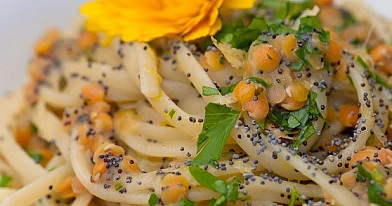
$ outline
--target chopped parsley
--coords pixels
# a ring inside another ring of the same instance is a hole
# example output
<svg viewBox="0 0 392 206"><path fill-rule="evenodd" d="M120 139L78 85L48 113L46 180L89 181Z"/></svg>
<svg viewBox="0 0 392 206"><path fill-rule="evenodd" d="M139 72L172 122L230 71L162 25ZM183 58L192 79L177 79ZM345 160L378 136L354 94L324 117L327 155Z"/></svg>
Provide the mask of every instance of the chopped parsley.
<svg viewBox="0 0 392 206"><path fill-rule="evenodd" d="M293 148L296 149L302 144L306 141L316 132L314 126L313 128L312 121L313 117L321 118L324 119L324 118L318 109L317 102L316 103L317 93L315 92L310 92L307 102L306 106L299 110L288 112L290 111L276 109L272 111L268 114L268 118L277 124L281 127L288 131L300 131L296 138L296 139L293 143Z"/></svg>
<svg viewBox="0 0 392 206"><path fill-rule="evenodd" d="M197 145L197 151L198 153L196 157L193 161L193 165L201 165L213 163L220 159L224 146L229 136L231 131L235 124L240 112L226 106L214 103L209 103L205 108L205 116L204 121L203 128L198 138Z"/></svg>
<svg viewBox="0 0 392 206"><path fill-rule="evenodd" d="M330 35L328 31L323 30L323 28L320 22L316 16L307 16L301 18L299 28L296 35L299 37L301 37L301 35L308 33L315 33L319 34L318 37L318 39L322 42L328 42L329 40ZM298 38L301 39L303 38Z"/></svg>
<svg viewBox="0 0 392 206"><path fill-rule="evenodd" d="M150 195L148 202L149 206L154 206L158 204L159 202L159 197L154 193Z"/></svg>
<svg viewBox="0 0 392 206"><path fill-rule="evenodd" d="M298 31L294 32L294 34L298 40L298 41L302 43L302 47L298 48L295 53L301 61L294 63L294 67L292 69L295 71L299 71L307 67L311 67L310 63L307 59L309 58L308 55L314 55L312 54L322 55L321 51L316 48L311 44L309 44L309 40L314 37L317 37L319 41L324 42L328 42L330 35L328 31L323 30L320 21L314 16L308 16L300 18L300 23Z"/></svg>
<svg viewBox="0 0 392 206"><path fill-rule="evenodd" d="M219 193L221 195L216 199L212 199L209 205L226 205L228 201L233 203L238 200L244 200L248 197L238 191L239 186L241 183L241 179L235 178L229 183L213 175L197 166L189 166L189 170L191 174L195 179L199 183L206 188L215 192Z"/></svg>
<svg viewBox="0 0 392 206"><path fill-rule="evenodd" d="M219 42L228 43L233 47L239 49L248 50L248 49L253 41L258 38L263 28L259 29L254 29L245 27L245 25L240 21L236 21L238 22L232 22L229 24L225 24L223 25L221 30L215 35L215 37Z"/></svg>
<svg viewBox="0 0 392 206"><path fill-rule="evenodd" d="M173 117L176 112L176 110L172 109L168 112L168 114L172 120Z"/></svg>
<svg viewBox="0 0 392 206"><path fill-rule="evenodd" d="M29 156L35 161L35 163L39 164L43 162L44 160L43 155L40 153L38 153L28 152Z"/></svg>
<svg viewBox="0 0 392 206"><path fill-rule="evenodd" d="M149 206L154 206L159 204L160 200L158 196L156 196L158 195L154 193L150 195L148 202ZM178 206L194 206L197 205L193 202L189 200L185 199L182 198L179 202Z"/></svg>
<svg viewBox="0 0 392 206"><path fill-rule="evenodd" d="M13 178L11 178L13 177L5 174L0 174L0 187L8 187Z"/></svg>
<svg viewBox="0 0 392 206"><path fill-rule="evenodd" d="M229 93L233 93L232 92L237 84L238 84L238 82L236 83L231 85L227 87L222 87L219 89L222 95L225 95Z"/></svg>
<svg viewBox="0 0 392 206"><path fill-rule="evenodd" d="M264 35L267 34L287 34L291 33L295 35L298 40L304 45L295 52L300 59L300 61L294 64L294 70L297 71L301 70L310 65L307 54L321 54L320 50L316 48L308 43L311 37L317 37L322 42L329 42L329 32L324 30L323 29L319 20L314 16L308 16L300 18L300 23L298 31L293 30L288 26L292 21L297 19L305 9L309 9L313 7L314 1L308 0L301 2L267 0L261 1L258 7L267 9L272 12L273 18L267 20L263 18L254 17L248 27L241 22L237 22L223 25L222 29L214 36L219 42L228 43L233 47L239 49L248 50L251 45L271 40L271 35Z"/></svg>
<svg viewBox="0 0 392 206"><path fill-rule="evenodd" d="M376 169L371 173L366 170L361 164L357 164L356 166L358 170L357 175L357 180L363 182L368 181L369 183L367 190L368 198L369 202L383 206L388 206L392 205L392 202L389 201L384 198L382 194L384 194L384 186L378 183L377 182L374 178L377 174L373 174L373 173L377 173L377 169Z"/></svg>
<svg viewBox="0 0 392 206"><path fill-rule="evenodd" d="M204 86L202 86L202 95L205 96L219 95L219 90L216 88Z"/></svg>
<svg viewBox="0 0 392 206"><path fill-rule="evenodd" d="M298 2L287 1L283 0L262 0L258 6L259 7L264 8L270 10L272 10L273 16L276 20L293 20L299 17L302 12L306 9L310 9L314 6L314 2L310 0L306 0Z"/></svg>
<svg viewBox="0 0 392 206"><path fill-rule="evenodd" d="M114 185L114 189L118 191L119 190L123 188L123 185L121 183L117 183Z"/></svg>
<svg viewBox="0 0 392 206"><path fill-rule="evenodd" d="M369 76L375 80L375 82L388 89L392 89L392 85L389 84L384 80L377 74L374 72L370 71L368 66L366 62L359 56L356 59L357 62L364 68L366 73L367 73L367 76Z"/></svg>
<svg viewBox="0 0 392 206"><path fill-rule="evenodd" d="M64 75L62 75L60 76L59 85L59 90L60 92L64 90L67 86L67 82L68 84L67 80Z"/></svg>
<svg viewBox="0 0 392 206"><path fill-rule="evenodd" d="M300 203L304 204L306 203L305 201L295 187L293 187L289 190L291 191L290 194L290 199L289 206L293 206L297 205L295 204L297 200L301 202Z"/></svg>
<svg viewBox="0 0 392 206"><path fill-rule="evenodd" d="M196 203L192 201L185 199L181 199L179 203L179 206L196 206Z"/></svg>
<svg viewBox="0 0 392 206"><path fill-rule="evenodd" d="M33 133L36 134L38 133L38 128L34 123L30 123L30 128Z"/></svg>

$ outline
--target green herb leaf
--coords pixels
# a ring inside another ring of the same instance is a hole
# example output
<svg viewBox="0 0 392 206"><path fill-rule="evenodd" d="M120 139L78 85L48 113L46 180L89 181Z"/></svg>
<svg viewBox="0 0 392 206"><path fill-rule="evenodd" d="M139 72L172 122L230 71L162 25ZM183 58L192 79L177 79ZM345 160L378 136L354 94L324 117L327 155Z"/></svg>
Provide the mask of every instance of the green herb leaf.
<svg viewBox="0 0 392 206"><path fill-rule="evenodd" d="M302 17L300 20L300 25L298 31L300 33L309 32L313 32L315 28L319 34L318 39L323 42L328 42L330 37L330 35L328 31L323 30L323 28L319 20L316 16L305 16L307 17Z"/></svg>
<svg viewBox="0 0 392 206"><path fill-rule="evenodd" d="M212 198L209 203L208 206L215 206L215 204L217 200L214 198Z"/></svg>
<svg viewBox="0 0 392 206"><path fill-rule="evenodd" d="M168 112L168 114L172 120L173 117L176 112L176 110L172 109Z"/></svg>
<svg viewBox="0 0 392 206"><path fill-rule="evenodd" d="M304 69L304 62L302 61L298 61L291 63L291 65L290 65L292 70L295 71L300 71Z"/></svg>
<svg viewBox="0 0 392 206"><path fill-rule="evenodd" d="M8 187L10 182L11 182L13 178L11 178L13 177L5 174L0 174L0 187Z"/></svg>
<svg viewBox="0 0 392 206"><path fill-rule="evenodd" d="M123 186L121 183L117 183L114 185L114 189L118 191L119 190L124 187Z"/></svg>
<svg viewBox="0 0 392 206"><path fill-rule="evenodd" d="M356 59L356 60L365 70L365 72L379 84L384 87L388 89L391 89L392 87L392 85L389 84L384 80L377 74L373 72L370 71L368 66L366 62L359 56Z"/></svg>
<svg viewBox="0 0 392 206"><path fill-rule="evenodd" d="M350 85L354 86L354 83L352 77L350 75L346 74L347 77L349 81Z"/></svg>
<svg viewBox="0 0 392 206"><path fill-rule="evenodd" d="M38 133L38 128L34 123L30 123L30 128L33 133L36 134Z"/></svg>
<svg viewBox="0 0 392 206"><path fill-rule="evenodd" d="M306 51L305 48L300 48L295 51L295 53L299 58L302 62L302 64L296 63L294 64L296 71L298 71L303 70L305 66L306 66L310 67L310 63L307 59ZM299 65L296 65L297 64Z"/></svg>
<svg viewBox="0 0 392 206"><path fill-rule="evenodd" d="M197 155L193 162L194 165L202 165L211 163L218 160L221 156L223 148L238 117L240 112L228 107L214 103L209 103L205 108L205 116L204 121L203 128L198 138Z"/></svg>
<svg viewBox="0 0 392 206"><path fill-rule="evenodd" d="M248 77L250 78L246 78L248 79L252 82L259 84L260 84L265 87L267 88L271 85L268 84L262 79L255 77Z"/></svg>
<svg viewBox="0 0 392 206"><path fill-rule="evenodd" d="M268 26L268 31L274 34L284 34L293 33L296 31L287 26L281 23L273 23Z"/></svg>
<svg viewBox="0 0 392 206"><path fill-rule="evenodd" d="M317 94L317 93L312 91L309 95L307 109L309 113L317 117L325 120L318 108L318 106L316 100L318 95Z"/></svg>
<svg viewBox="0 0 392 206"><path fill-rule="evenodd" d="M387 83L387 82L380 77L377 73L371 72L369 71L370 76L379 84L384 87L388 89L392 89L392 85Z"/></svg>
<svg viewBox="0 0 392 206"><path fill-rule="evenodd" d="M298 2L287 1L275 0L263 0L262 2L261 0L259 7L266 8L264 9L272 10L273 16L276 20L276 21L285 19L292 20L298 18L302 12L306 9L311 8L315 4L310 0L306 0Z"/></svg>
<svg viewBox="0 0 392 206"><path fill-rule="evenodd" d="M366 170L361 164L356 164L357 170L357 180L364 182L367 180L369 183L367 191L368 195L368 199L370 203L374 203L383 206L388 206L392 205L392 202L390 202L380 195L380 194L384 193L384 187L376 182L374 180L371 173Z"/></svg>
<svg viewBox="0 0 392 206"><path fill-rule="evenodd" d="M314 127L313 126L311 122L308 122L303 129L301 129L300 133L296 138L296 139L293 144L293 148L296 149L306 141L316 132Z"/></svg>
<svg viewBox="0 0 392 206"><path fill-rule="evenodd" d="M288 120L288 127L293 129L301 126L302 125L306 125L304 124L308 121L309 115L309 114L306 109L302 109L290 113Z"/></svg>
<svg viewBox="0 0 392 206"><path fill-rule="evenodd" d="M236 83L231 85L227 87L221 87L220 90L221 94L224 95L225 95L232 92L237 84L238 84L238 82Z"/></svg>
<svg viewBox="0 0 392 206"><path fill-rule="evenodd" d="M254 18L248 27L248 29L259 30L259 31L268 30L268 24L264 21L266 20L262 19Z"/></svg>
<svg viewBox="0 0 392 206"><path fill-rule="evenodd" d="M305 1L297 2L287 1L286 6L286 14L285 18L288 19L292 20L296 19L302 14L305 9L310 9L312 8L314 4L313 1L309 0L303 0Z"/></svg>
<svg viewBox="0 0 392 206"><path fill-rule="evenodd" d="M185 199L181 199L179 205L182 206L196 206L196 203L192 201Z"/></svg>
<svg viewBox="0 0 392 206"><path fill-rule="evenodd" d="M189 170L191 174L195 179L200 184L208 189L222 194L222 193L226 193L227 191L225 184L226 184L225 181L217 177L216 177L207 171L197 166L191 166L190 165Z"/></svg>
<svg viewBox="0 0 392 206"><path fill-rule="evenodd" d="M59 90L60 92L64 90L66 88L67 84L67 80L64 75L62 75L60 76L59 85Z"/></svg>
<svg viewBox="0 0 392 206"><path fill-rule="evenodd" d="M38 164L39 164L44 161L43 155L39 153L36 153L28 152L29 156Z"/></svg>
<svg viewBox="0 0 392 206"><path fill-rule="evenodd" d="M240 182L242 181L235 177L231 183L227 183L227 182L219 178L214 176L208 172L201 168L196 166L191 166L190 165L189 170L191 174L196 180L198 182L203 186L211 190L220 194L222 195L219 198L215 200L211 200L210 204L213 205L226 205L227 201L231 202L235 203L234 202L238 200L242 200L246 199L246 197L240 194L238 190Z"/></svg>
<svg viewBox="0 0 392 206"><path fill-rule="evenodd" d="M148 202L149 206L153 206L157 205L159 201L159 197L154 193L150 195Z"/></svg>
<svg viewBox="0 0 392 206"><path fill-rule="evenodd" d="M356 58L356 60L363 68L368 69L369 69L369 68L366 62L359 56Z"/></svg>
<svg viewBox="0 0 392 206"><path fill-rule="evenodd" d="M293 148L295 149L297 148L306 141L316 132L314 127L313 127L311 119L311 115L321 118L325 120L318 108L316 100L317 96L317 92L310 92L307 102L306 107L300 109L300 110L289 112L288 111L275 109L268 114L268 119L269 119L277 124L282 127L289 131L300 130L300 132L293 143Z"/></svg>
<svg viewBox="0 0 392 206"><path fill-rule="evenodd" d="M284 128L288 130L293 128L290 128L288 124L288 120L290 115L290 113L286 111L276 110L276 109L269 112L267 117L274 122L279 125L279 126Z"/></svg>
<svg viewBox="0 0 392 206"><path fill-rule="evenodd" d="M217 88L208 87L206 86L202 86L202 95L205 96L219 95L219 92Z"/></svg>
<svg viewBox="0 0 392 206"><path fill-rule="evenodd" d="M301 202L303 204L307 203L305 201L299 193L295 187L293 187L289 190L291 191L290 194L290 199L289 206L293 206L297 205L295 204L297 200Z"/></svg>
<svg viewBox="0 0 392 206"><path fill-rule="evenodd" d="M384 176L379 169L375 168L371 173L371 175L372 179L376 181L377 183L381 183L385 182L385 178Z"/></svg>
<svg viewBox="0 0 392 206"><path fill-rule="evenodd" d="M219 42L228 43L234 48L242 49L247 50L251 44L255 39L257 39L260 34L260 29L254 29L246 28L242 22L232 22L229 24L225 24L223 25L221 30L214 36ZM260 26L260 22L255 22L252 27Z"/></svg>

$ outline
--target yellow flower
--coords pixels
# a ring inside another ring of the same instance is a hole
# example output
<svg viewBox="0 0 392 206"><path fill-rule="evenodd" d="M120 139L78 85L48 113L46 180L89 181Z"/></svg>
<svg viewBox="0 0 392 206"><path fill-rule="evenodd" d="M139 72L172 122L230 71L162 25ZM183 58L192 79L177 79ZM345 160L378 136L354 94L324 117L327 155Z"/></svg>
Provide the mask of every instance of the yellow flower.
<svg viewBox="0 0 392 206"><path fill-rule="evenodd" d="M81 13L87 17L85 24L87 30L95 32L103 32L109 38L116 36L121 36L121 39L126 42L133 41L141 41L146 42L163 36L170 37L181 37L186 41L193 40L205 36L214 34L220 29L222 25L221 21L218 17L220 7L226 7L232 9L243 9L252 7L255 0L159 0L96 0L82 5L81 9Z"/></svg>

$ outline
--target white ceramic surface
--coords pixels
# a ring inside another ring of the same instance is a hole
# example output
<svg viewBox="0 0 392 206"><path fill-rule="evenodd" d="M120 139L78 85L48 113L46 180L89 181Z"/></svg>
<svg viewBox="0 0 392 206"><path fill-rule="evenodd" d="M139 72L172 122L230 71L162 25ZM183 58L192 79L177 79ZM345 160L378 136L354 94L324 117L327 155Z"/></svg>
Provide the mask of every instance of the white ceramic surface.
<svg viewBox="0 0 392 206"><path fill-rule="evenodd" d="M29 58L31 56L33 43L42 33L48 26L54 26L63 29L67 28L78 15L78 6L87 0L0 0L0 96L9 91L22 85L26 78L26 65ZM370 5L388 17L392 19L392 1L386 0L364 0Z"/></svg>

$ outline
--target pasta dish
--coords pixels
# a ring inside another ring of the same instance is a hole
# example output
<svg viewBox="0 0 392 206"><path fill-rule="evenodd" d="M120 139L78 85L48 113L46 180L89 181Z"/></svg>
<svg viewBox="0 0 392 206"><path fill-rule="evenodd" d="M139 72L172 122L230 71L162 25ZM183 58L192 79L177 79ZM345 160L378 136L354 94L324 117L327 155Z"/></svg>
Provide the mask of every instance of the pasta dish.
<svg viewBox="0 0 392 206"><path fill-rule="evenodd" d="M392 205L392 103L392 39L390 22L372 13L358 1L344 1L339 7L330 0L288 1L264 0L260 1L222 0L178 2L173 0L155 1L95 0L82 5L83 23L73 35L66 35L55 29L48 29L36 43L33 56L27 67L29 79L22 89L16 90L0 101L0 206L21 205L49 206L54 205L94 206L105 205L316 205Z"/></svg>

